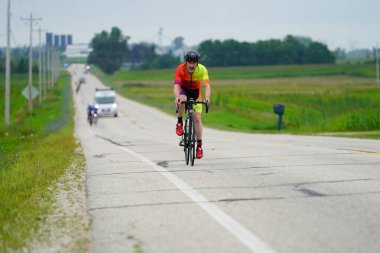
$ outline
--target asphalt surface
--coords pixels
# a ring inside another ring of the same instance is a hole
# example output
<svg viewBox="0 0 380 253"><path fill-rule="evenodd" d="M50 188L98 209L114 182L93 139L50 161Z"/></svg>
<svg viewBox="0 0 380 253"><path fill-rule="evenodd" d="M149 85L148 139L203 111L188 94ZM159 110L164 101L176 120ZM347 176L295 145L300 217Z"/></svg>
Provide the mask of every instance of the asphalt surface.
<svg viewBox="0 0 380 253"><path fill-rule="evenodd" d="M86 120L86 106L92 102L95 87L103 87L99 80L89 74L83 75L83 66L77 65L69 67L73 74L73 84L81 76L85 76L87 82L74 96L76 111L76 134L82 146L87 162L87 199L93 227L91 252L282 252L286 253L303 252L380 252L380 142L376 140L307 136L297 136L282 134L245 134L204 129L204 158L195 161L194 167L185 165L183 151L178 145L179 139L175 134L175 113L171 116L154 109L123 98L118 98L119 118L100 118L96 126L90 127Z"/></svg>

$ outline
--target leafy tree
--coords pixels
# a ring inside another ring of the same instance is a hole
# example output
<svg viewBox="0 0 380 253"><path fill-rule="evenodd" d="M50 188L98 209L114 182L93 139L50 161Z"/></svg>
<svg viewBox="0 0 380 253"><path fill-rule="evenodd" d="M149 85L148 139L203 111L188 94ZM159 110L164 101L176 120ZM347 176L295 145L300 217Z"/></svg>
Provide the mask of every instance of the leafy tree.
<svg viewBox="0 0 380 253"><path fill-rule="evenodd" d="M20 57L17 62L16 64L15 62L16 67L15 72L20 73L28 73L29 69L28 63L28 59L24 57Z"/></svg>
<svg viewBox="0 0 380 253"><path fill-rule="evenodd" d="M132 64L132 68L137 69L158 69L169 68L174 67L179 64L180 61L181 60L169 53L163 55L159 55L156 53L156 49L155 45L144 43L139 43L132 46L129 60Z"/></svg>
<svg viewBox="0 0 380 253"><path fill-rule="evenodd" d="M311 38L302 36L297 36L287 35L286 38L291 37L298 41L299 43L305 47L307 47L313 42Z"/></svg>
<svg viewBox="0 0 380 253"><path fill-rule="evenodd" d="M158 56L155 52L155 45L149 45L147 53L144 59L142 59L141 69L150 69L155 68L155 62Z"/></svg>
<svg viewBox="0 0 380 253"><path fill-rule="evenodd" d="M176 57L171 54L163 54L165 55L160 55L157 59L155 63L155 68L160 69L176 67L180 62L181 61L179 57Z"/></svg>
<svg viewBox="0 0 380 253"><path fill-rule="evenodd" d="M122 32L118 27L113 27L110 33L103 31L100 33L95 35L90 44L93 50L89 55L88 60L88 64L94 64L98 66L107 74L112 74L121 67L122 63L126 58L128 53L127 40L125 36L123 36Z"/></svg>
<svg viewBox="0 0 380 253"><path fill-rule="evenodd" d="M201 62L209 66L223 66L222 62L224 58L222 50L222 44L220 40L214 40L216 41L211 40L207 40L202 42L199 46L198 50L201 55Z"/></svg>
<svg viewBox="0 0 380 253"><path fill-rule="evenodd" d="M2 50L0 50L0 72L3 73L5 72L5 60L6 62L5 57L5 53L4 56Z"/></svg>
<svg viewBox="0 0 380 253"><path fill-rule="evenodd" d="M148 58L150 53L151 53L151 45L147 44L148 43L140 42L142 43L134 44L130 52L129 59L132 64L138 64L142 62L147 58Z"/></svg>
<svg viewBox="0 0 380 253"><path fill-rule="evenodd" d="M345 60L346 58L346 50L342 48L339 47L335 49L334 52L336 59L341 60Z"/></svg>
<svg viewBox="0 0 380 253"><path fill-rule="evenodd" d="M305 53L304 62L307 63L314 63L318 64L323 63L334 63L335 61L335 57L333 53L328 50L327 46L321 43L317 42L312 42L306 50Z"/></svg>
<svg viewBox="0 0 380 253"><path fill-rule="evenodd" d="M223 41L215 40L208 40L204 41L200 44L198 49L201 54L201 62L209 66L234 66L257 65L269 65L290 64L331 63L335 61L333 53L329 51L326 45L318 42L314 42L310 39L306 37L294 36L288 35L283 40L273 39L263 41L259 41L255 43L239 42L231 39Z"/></svg>

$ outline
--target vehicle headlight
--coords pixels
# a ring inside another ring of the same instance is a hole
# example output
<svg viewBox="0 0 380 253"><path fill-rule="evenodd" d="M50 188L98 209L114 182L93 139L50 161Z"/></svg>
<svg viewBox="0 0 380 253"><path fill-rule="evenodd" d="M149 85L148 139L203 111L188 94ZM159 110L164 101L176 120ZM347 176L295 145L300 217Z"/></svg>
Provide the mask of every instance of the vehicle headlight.
<svg viewBox="0 0 380 253"><path fill-rule="evenodd" d="M112 108L117 108L117 104L115 102L112 106Z"/></svg>

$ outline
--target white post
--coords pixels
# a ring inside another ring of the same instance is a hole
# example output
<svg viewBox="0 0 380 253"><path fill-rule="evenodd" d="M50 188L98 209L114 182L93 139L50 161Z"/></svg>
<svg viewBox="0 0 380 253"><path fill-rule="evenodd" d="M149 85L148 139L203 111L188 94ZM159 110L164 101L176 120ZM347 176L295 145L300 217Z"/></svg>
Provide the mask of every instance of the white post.
<svg viewBox="0 0 380 253"><path fill-rule="evenodd" d="M8 0L7 11L7 39L6 58L6 64L5 83L5 124L8 125L10 124L10 0Z"/></svg>

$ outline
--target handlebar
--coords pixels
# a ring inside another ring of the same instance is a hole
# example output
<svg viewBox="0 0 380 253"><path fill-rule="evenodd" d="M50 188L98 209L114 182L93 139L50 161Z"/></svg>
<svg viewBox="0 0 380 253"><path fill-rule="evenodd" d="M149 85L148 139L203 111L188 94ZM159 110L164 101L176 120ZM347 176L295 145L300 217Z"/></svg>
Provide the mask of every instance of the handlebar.
<svg viewBox="0 0 380 253"><path fill-rule="evenodd" d="M198 104L202 104L206 105L206 113L208 113L209 109L209 104L205 103L207 102L201 101L197 101L189 100L187 101L181 101L181 104L188 104L192 103L194 105ZM177 103L176 109L176 113L178 113L179 107Z"/></svg>

